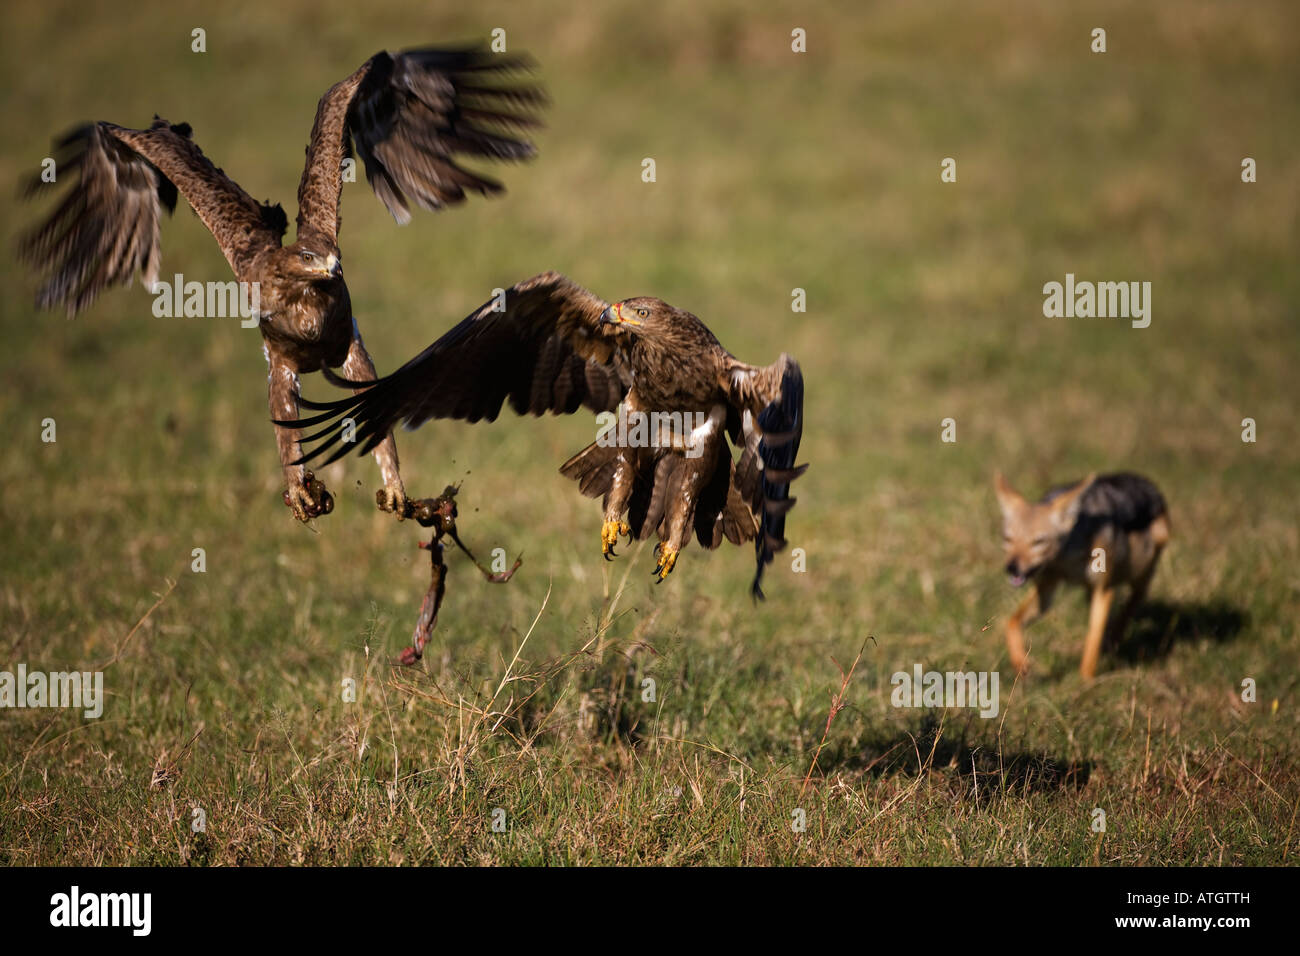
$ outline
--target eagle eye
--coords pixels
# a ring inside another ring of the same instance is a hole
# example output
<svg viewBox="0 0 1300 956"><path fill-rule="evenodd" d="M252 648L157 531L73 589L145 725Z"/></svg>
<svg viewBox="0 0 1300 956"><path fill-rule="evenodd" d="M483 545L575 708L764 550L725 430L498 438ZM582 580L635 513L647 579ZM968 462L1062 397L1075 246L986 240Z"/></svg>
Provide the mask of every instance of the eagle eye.
<svg viewBox="0 0 1300 956"><path fill-rule="evenodd" d="M302 260L305 262L309 262L314 261L315 257L314 253L304 250L301 254Z"/></svg>
<svg viewBox="0 0 1300 956"><path fill-rule="evenodd" d="M649 313L647 308L638 308L636 312L638 316L643 319L647 318Z"/></svg>

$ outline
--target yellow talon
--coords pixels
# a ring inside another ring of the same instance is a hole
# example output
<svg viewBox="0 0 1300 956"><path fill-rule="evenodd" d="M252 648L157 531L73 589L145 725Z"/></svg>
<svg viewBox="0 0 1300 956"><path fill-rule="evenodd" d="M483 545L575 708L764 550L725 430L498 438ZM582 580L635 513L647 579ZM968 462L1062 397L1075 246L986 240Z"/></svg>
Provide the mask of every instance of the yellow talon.
<svg viewBox="0 0 1300 956"><path fill-rule="evenodd" d="M658 564L654 573L658 580L662 582L673 569L679 552L661 543L658 547Z"/></svg>
<svg viewBox="0 0 1300 956"><path fill-rule="evenodd" d="M602 547L602 555L608 560L612 557L618 557L613 548L618 543L619 535L631 536L631 528L627 523L615 520L604 522L601 533Z"/></svg>

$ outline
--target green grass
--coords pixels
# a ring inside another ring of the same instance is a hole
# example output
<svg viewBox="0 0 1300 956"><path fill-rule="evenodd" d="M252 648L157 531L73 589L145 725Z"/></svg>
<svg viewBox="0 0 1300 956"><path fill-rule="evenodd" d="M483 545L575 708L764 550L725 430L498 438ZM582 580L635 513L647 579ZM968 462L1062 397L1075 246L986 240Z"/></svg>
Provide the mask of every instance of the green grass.
<svg viewBox="0 0 1300 956"><path fill-rule="evenodd" d="M346 188L342 242L355 309L380 371L392 369L503 285L554 267L610 299L650 293L697 313L740 358L766 364L784 350L799 357L808 382L804 460L788 534L809 556L806 574L777 561L760 607L748 601L749 549L686 550L668 584L651 586L649 548L599 560L599 513L555 469L595 434L591 418L434 424L398 438L408 490L428 495L463 477L461 533L476 550L524 551L525 566L508 586L486 585L456 553L436 639L417 670L387 664L407 641L429 574L416 529L374 511L374 463L352 459L324 470L338 507L309 530L282 507L259 340L233 321L156 319L140 287L109 293L75 321L31 309L32 279L5 257L0 366L0 668L106 668L107 709L96 722L69 711L0 710L0 860L11 864L480 863L1280 864L1297 860L1300 765L1297 708L1300 429L1297 425L1300 21L1290 3L1226 4L830 4L798 13L679 1L660 9L630 2L563 14L521 4L415 5L376 18L344 3L255 4L241 11L167 4L131 16L59 2L9 5L0 50L8 134L0 145L0 184L35 170L55 133L83 119L190 121L204 150L255 195L292 203L315 98L376 49L472 38L504 25L511 45L534 53L554 100L535 164L502 170L509 194L397 228L363 183ZM1095 469L1136 469L1156 479L1170 503L1175 538L1154 581L1151 610L1088 686L1076 674L1087 610L1073 593L1030 630L1034 674L1013 686L1001 628L1015 598L1002 577L991 473L998 466L1028 493ZM891 708L889 676L919 663L932 670L1003 670L1001 716ZM1065 276L1153 282L1152 327L1042 317L1042 285ZM229 271L203 227L183 207L164 229L164 273L225 280ZM841 674L866 646L804 791ZM4 188L0 218L11 235L39 214ZM808 29L809 54L789 53L791 27ZM1109 53L1089 53L1089 30L1107 28ZM1241 157L1258 159L1259 183L1239 182ZM208 54L188 52L193 27L208 29ZM940 184L939 161L957 158L958 183ZM790 313L791 288L807 289L808 313ZM657 159L658 183L640 183L644 156ZM57 419L58 443L40 443L43 418ZM1258 421L1258 443L1239 440L1243 417ZM207 573L189 571L194 547L206 549ZM939 441L946 417L958 421L958 442ZM1240 702L1244 678L1258 682L1258 702ZM206 813L206 834L190 831L193 807ZM340 700L347 677L360 684L356 703ZM1106 833L1089 829L1093 808L1106 811Z"/></svg>

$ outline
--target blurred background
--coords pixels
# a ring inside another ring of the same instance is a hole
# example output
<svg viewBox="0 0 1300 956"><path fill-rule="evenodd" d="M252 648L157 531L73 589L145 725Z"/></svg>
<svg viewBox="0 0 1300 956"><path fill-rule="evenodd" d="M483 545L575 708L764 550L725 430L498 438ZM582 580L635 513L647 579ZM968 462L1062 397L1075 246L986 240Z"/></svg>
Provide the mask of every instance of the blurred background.
<svg viewBox="0 0 1300 956"><path fill-rule="evenodd" d="M0 144L0 210L9 240L49 207L14 198L62 130L89 119L145 127L154 114L193 125L195 142L255 198L282 202L290 216L317 97L379 49L480 40L504 27L509 50L531 52L552 99L533 163L487 168L509 191L397 227L362 180L345 188L341 240L355 312L380 373L398 366L504 285L555 268L609 300L650 293L698 314L736 356L758 364L795 354L807 378L805 462L787 535L808 556L805 574L778 559L759 607L747 599L752 551L687 549L668 583L652 588L649 546L608 565L599 558L600 511L556 470L596 434L591 417L434 424L397 437L408 492L429 496L460 480L461 535L482 557L499 546L525 563L509 586L487 586L457 554L425 676L470 688L494 684L550 591L525 659L561 659L598 635L621 655L541 681L562 743L594 765L628 766L643 749L626 731L705 739L782 779L801 775L825 722L826 694L870 635L829 760L853 786L893 786L877 758L926 729L887 703L892 671L1005 668L1001 621L1017 599L1002 575L993 469L1030 495L1093 470L1133 469L1152 477L1168 497L1175 538L1152 588L1157 607L1089 690L1075 676L1087 612L1073 594L1031 630L1037 672L1006 717L1020 751L1094 769L1127 800L1132 706L1166 726L1168 766L1252 719L1238 739L1269 747L1294 794L1300 438L1297 423L1300 25L1294 3L820 3L285 3L8 4L0 51L7 131ZM68 787L89 786L92 745L117 753L101 773L140 785L155 760L206 721L190 785L228 793L222 756L255 737L273 711L288 736L327 755L336 736L338 674L365 670L406 644L429 576L417 529L375 512L376 466L354 457L322 471L337 509L307 529L282 506L259 335L228 319L157 319L141 286L109 292L75 320L33 310L34 281L8 253L0 262L0 379L0 659L53 669L106 660L171 579L179 581L107 680L115 700L102 727L31 758L49 715L4 715L7 800L31 799L33 767L58 765ZM1043 285L1069 274L1088 281L1150 281L1152 323L1043 317ZM162 275L226 281L230 270L184 202L164 227ZM416 768L441 759L413 694L398 714L405 755ZM667 707L618 700L607 678L625 665L672 688ZM34 819L17 813L5 844L11 860L52 860L56 852ZM1242 838L1225 861L1276 859L1277 845ZM1268 688L1244 717L1234 688L1249 675ZM1164 849L1172 860L1214 851L1208 835ZM954 861L873 846L866 858ZM1062 835L1042 862L1088 852ZM579 729L593 707L610 718L585 739ZM334 390L310 375L303 394L323 400ZM206 549L207 573L190 572L194 547ZM982 725L961 736L1001 749ZM190 52L193 28L206 30L207 53ZM57 443L40 442L45 417L57 420ZM806 29L807 53L791 52L792 29ZM106 837L109 859L141 859ZM1257 161L1258 182L1241 182L1243 158ZM792 289L806 289L807 312L791 312ZM944 158L956 159L956 183L939 181ZM1091 52L1093 28L1106 29L1107 52ZM656 160L657 182L641 182L643 158ZM1240 440L1245 417L1257 422L1258 442ZM940 441L945 418L956 420L956 443ZM1139 841L1118 858L1144 863ZM1273 813L1263 791L1249 814Z"/></svg>

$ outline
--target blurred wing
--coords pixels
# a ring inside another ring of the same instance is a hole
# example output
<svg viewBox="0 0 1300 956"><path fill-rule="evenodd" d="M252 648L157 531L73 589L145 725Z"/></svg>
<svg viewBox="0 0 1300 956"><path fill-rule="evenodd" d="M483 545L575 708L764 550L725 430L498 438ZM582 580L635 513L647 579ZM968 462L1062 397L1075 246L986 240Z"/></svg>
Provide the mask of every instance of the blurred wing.
<svg viewBox="0 0 1300 956"><path fill-rule="evenodd" d="M160 262L160 224L163 211L173 212L179 189L217 240L232 269L241 277L256 255L269 245L278 246L287 224L282 209L258 204L204 156L190 138L190 126L157 120L149 130L129 130L104 122L83 126L58 141L57 174L75 180L72 188L43 224L19 240L19 255L44 276L36 298L39 308L65 306L70 316L83 309L105 288L129 283L138 271L148 287L156 281ZM42 191L45 185L36 177L25 186L27 196Z"/></svg>
<svg viewBox="0 0 1300 956"><path fill-rule="evenodd" d="M594 411L613 411L626 393L629 382L624 359L616 349L615 340L600 328L599 319L608 304L558 273L549 272L517 284L504 292L504 311L498 311L499 299L489 300L412 360L357 395L330 403L301 402L305 407L324 410L323 414L293 422L275 422L302 428L326 425L301 442L320 442L302 456L308 462L327 451L349 433L353 436L324 460L329 463L350 451L369 452L400 422L413 429L430 419L495 420L507 398L517 414L572 413L584 406ZM334 384L360 388L370 383L350 382L329 374Z"/></svg>
<svg viewBox="0 0 1300 956"><path fill-rule="evenodd" d="M764 368L733 361L727 371L727 386L741 422L738 444L742 445L740 460L734 469L733 484L750 506L761 531L755 542L757 568L751 591L756 598L763 598L760 582L765 567L787 543L784 537L785 515L797 501L788 495L790 483L804 473L808 465L796 466L803 425L803 381L799 363L784 353L774 365Z"/></svg>
<svg viewBox="0 0 1300 956"><path fill-rule="evenodd" d="M299 194L298 234L314 232L337 240L343 162L355 144L372 188L399 223L410 221L408 197L429 211L463 200L467 191L489 194L501 191L500 183L459 167L456 156L514 160L534 156L533 144L516 134L539 124L535 111L546 102L544 94L535 86L507 82L514 74L531 66L527 57L493 54L480 48L411 50L395 55L379 52L349 77L332 87L319 101Z"/></svg>

